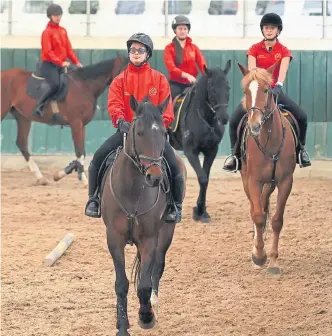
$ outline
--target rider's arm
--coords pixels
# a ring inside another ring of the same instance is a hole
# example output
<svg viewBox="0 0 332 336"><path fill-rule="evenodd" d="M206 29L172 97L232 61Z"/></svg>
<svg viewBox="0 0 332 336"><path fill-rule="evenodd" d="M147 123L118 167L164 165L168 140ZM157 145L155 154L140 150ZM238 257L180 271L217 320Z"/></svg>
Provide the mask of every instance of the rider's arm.
<svg viewBox="0 0 332 336"><path fill-rule="evenodd" d="M248 58L248 69L249 71L256 67L257 48L255 44L254 43L249 49L246 55Z"/></svg>
<svg viewBox="0 0 332 336"><path fill-rule="evenodd" d="M41 42L42 46L42 51L44 55L47 55L47 59L48 57L50 61L60 66L62 66L62 60L54 53L51 42L51 36L50 34L46 29L42 34Z"/></svg>
<svg viewBox="0 0 332 336"><path fill-rule="evenodd" d="M164 62L167 69L170 74L172 74L182 77L183 71L177 67L175 63L173 54L170 46L166 46L165 50L164 51Z"/></svg>
<svg viewBox="0 0 332 336"><path fill-rule="evenodd" d="M205 59L202 53L198 47L196 46L195 45L196 49L196 53L195 51L196 58L196 62L202 74L204 74L205 73L204 68L204 66L207 67L207 64Z"/></svg>
<svg viewBox="0 0 332 336"><path fill-rule="evenodd" d="M160 79L159 96L159 104L162 103L169 95L170 99L169 102L162 116L166 129L168 128L170 124L174 121L174 114L171 96L170 86L166 78L163 74L159 74L161 75Z"/></svg>
<svg viewBox="0 0 332 336"><path fill-rule="evenodd" d="M283 47L282 52L282 58L281 62L280 67L278 78L278 83L284 83L288 70L289 64L293 58L291 53L289 49L285 47Z"/></svg>
<svg viewBox="0 0 332 336"><path fill-rule="evenodd" d="M113 126L117 128L118 126L117 121L120 119L125 119L125 114L124 95L123 78L121 77L116 77L112 82L109 88L108 95L108 111L112 120Z"/></svg>
<svg viewBox="0 0 332 336"><path fill-rule="evenodd" d="M67 33L67 32L63 27L67 42L66 46L68 58L72 61L72 63L76 65L80 64L80 62L73 49L68 36Z"/></svg>

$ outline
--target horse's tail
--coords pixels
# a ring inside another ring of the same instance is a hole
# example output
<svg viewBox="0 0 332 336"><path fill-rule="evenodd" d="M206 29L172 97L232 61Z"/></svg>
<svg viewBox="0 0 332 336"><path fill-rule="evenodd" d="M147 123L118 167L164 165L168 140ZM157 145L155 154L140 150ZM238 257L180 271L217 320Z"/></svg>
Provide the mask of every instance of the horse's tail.
<svg viewBox="0 0 332 336"><path fill-rule="evenodd" d="M141 256L139 250L137 250L137 253L133 263L131 274L131 281L135 282L134 283L135 290L137 290L141 275ZM134 274L134 281L133 278L133 272Z"/></svg>

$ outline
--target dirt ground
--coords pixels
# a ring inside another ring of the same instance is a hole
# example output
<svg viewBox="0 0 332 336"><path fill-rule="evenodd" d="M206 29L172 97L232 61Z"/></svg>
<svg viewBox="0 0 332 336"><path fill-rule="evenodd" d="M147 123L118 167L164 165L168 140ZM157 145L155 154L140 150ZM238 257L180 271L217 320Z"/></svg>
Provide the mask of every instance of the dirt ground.
<svg viewBox="0 0 332 336"><path fill-rule="evenodd" d="M131 283L128 304L131 335L171 336L176 335L275 335L282 336L309 335L332 335L332 179L306 178L296 178L286 211L285 222L280 241L280 263L283 274L278 278L271 278L262 270L254 269L251 263L252 237L248 203L243 190L240 178L212 179L208 195L208 210L214 222L208 225L193 222L191 216L198 189L196 179L188 179L183 222L177 226L173 243L168 253L166 269L161 282L159 298L159 320L155 329L148 331L141 330L137 323L138 300ZM56 184L52 182L48 187L34 186L34 176L26 169L21 171L2 171L2 333L7 336L50 336L100 336L115 335L115 303L113 263L106 247L105 228L102 220L89 219L83 215L87 192L73 175ZM69 231L74 233L77 239L62 258L52 267L42 266L43 259ZM135 247L126 247L128 277L135 252ZM268 232L266 244L270 247L271 236Z"/></svg>

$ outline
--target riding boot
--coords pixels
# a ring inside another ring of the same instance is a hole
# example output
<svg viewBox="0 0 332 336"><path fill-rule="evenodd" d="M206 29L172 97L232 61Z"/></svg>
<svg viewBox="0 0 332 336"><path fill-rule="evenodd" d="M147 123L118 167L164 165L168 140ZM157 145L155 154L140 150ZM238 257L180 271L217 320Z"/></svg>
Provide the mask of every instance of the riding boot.
<svg viewBox="0 0 332 336"><path fill-rule="evenodd" d="M301 126L300 129L300 133L298 149L298 157L297 157L300 168L311 166L310 158L308 153L305 148L305 144L307 129L307 124Z"/></svg>
<svg viewBox="0 0 332 336"><path fill-rule="evenodd" d="M93 162L94 161L91 161L88 172L89 178L89 199L86 205L85 211L85 215L90 217L99 218L101 217L100 208L100 201L97 192L97 183L98 169Z"/></svg>
<svg viewBox="0 0 332 336"><path fill-rule="evenodd" d="M168 223L177 223L181 222L182 218L182 207L184 188L184 177L182 173L179 173L177 176L172 179L172 192L174 203L170 204L165 220Z"/></svg>
<svg viewBox="0 0 332 336"><path fill-rule="evenodd" d="M225 171L232 172L236 173L238 170L241 170L241 152L239 146L237 146L232 148L232 155L228 156L225 160L223 168Z"/></svg>

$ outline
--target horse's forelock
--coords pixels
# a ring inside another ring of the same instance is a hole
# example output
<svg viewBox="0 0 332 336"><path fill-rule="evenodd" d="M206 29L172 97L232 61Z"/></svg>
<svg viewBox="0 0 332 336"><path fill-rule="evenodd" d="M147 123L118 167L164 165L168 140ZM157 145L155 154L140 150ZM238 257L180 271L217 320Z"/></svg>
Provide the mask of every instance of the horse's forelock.
<svg viewBox="0 0 332 336"><path fill-rule="evenodd" d="M243 77L242 81L242 85L243 89L244 89L248 88L250 83L254 80L258 82L259 86L264 87L271 84L272 80L272 75L268 73L265 69L257 68L253 68L247 75Z"/></svg>

